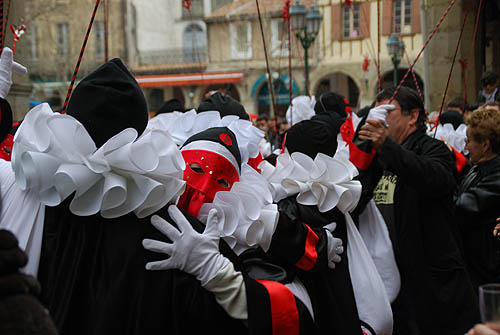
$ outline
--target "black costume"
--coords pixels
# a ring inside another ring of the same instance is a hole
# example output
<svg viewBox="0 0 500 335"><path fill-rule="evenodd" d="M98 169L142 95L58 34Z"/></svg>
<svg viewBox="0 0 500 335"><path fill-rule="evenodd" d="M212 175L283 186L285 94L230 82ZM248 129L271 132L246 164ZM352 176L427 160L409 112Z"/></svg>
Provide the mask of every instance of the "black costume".
<svg viewBox="0 0 500 335"><path fill-rule="evenodd" d="M253 279L247 275L233 251L221 240L220 252L231 260L236 270L242 270L247 294L248 320L233 319L218 305L213 294L201 286L195 277L178 270L147 271L144 264L159 257L143 249L141 242L146 238L169 241L149 224L150 215L141 218L130 212L114 217L103 218L103 212L85 216L76 216L70 206L79 193L75 192L55 207L46 207L39 276L43 289L43 297L61 334L182 334L211 333L232 334L236 333L269 334L282 328L304 329L312 324L303 306L283 284ZM82 81L76 89L68 107L68 113L83 124L98 147L126 128L134 128L140 135L146 126L147 118L145 100L136 82L121 62L116 58L101 67ZM185 213L192 226L200 232L204 226L195 218ZM165 206L155 213L171 221ZM92 103L84 103L91 97Z"/></svg>

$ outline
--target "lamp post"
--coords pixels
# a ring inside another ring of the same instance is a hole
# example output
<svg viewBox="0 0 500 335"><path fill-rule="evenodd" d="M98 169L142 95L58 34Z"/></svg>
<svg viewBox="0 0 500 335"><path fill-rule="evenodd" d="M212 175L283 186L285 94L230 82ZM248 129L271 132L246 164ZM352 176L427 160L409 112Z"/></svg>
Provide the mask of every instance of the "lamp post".
<svg viewBox="0 0 500 335"><path fill-rule="evenodd" d="M296 0L295 4L291 6L289 11L291 19L291 25L304 50L305 83L306 91L308 91L309 83L308 49L313 43L318 33L322 18L321 14L314 4L307 10L304 5L300 4L299 0Z"/></svg>
<svg viewBox="0 0 500 335"><path fill-rule="evenodd" d="M393 84L396 88L398 84L398 75L397 77L398 66L402 57L404 49L403 43L399 36L395 33L392 33L388 39L386 43L388 51L391 56L394 67L393 74Z"/></svg>

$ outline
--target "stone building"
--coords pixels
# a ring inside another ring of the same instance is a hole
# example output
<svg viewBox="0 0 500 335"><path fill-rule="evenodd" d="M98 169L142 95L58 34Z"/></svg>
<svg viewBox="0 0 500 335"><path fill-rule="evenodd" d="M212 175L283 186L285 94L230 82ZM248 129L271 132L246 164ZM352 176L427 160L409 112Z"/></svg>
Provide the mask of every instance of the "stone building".
<svg viewBox="0 0 500 335"><path fill-rule="evenodd" d="M180 100L187 109L198 106L206 92L214 88L223 87L242 81L242 73L209 67L209 60L207 52L207 26L203 19L211 12L231 2L231 0L191 0L189 10L183 7L183 1L147 0L149 1L131 0L135 16L134 20L136 45L136 57L132 67L134 73L147 98L151 112L157 111L164 101L173 98Z"/></svg>
<svg viewBox="0 0 500 335"><path fill-rule="evenodd" d="M29 77L33 87L30 97L33 104L40 102L50 102L55 110L62 106L73 73L95 4L94 0L31 0L13 2L14 8L24 2L24 11L20 20L27 26L27 33L18 44L16 52L22 52L25 65L28 67ZM126 31L127 2L120 0L105 0L100 3L79 70L77 80L84 77L105 61L105 25L104 14L106 5L109 14L107 22L108 36L108 58L121 57L127 64L129 56L127 52L128 38Z"/></svg>

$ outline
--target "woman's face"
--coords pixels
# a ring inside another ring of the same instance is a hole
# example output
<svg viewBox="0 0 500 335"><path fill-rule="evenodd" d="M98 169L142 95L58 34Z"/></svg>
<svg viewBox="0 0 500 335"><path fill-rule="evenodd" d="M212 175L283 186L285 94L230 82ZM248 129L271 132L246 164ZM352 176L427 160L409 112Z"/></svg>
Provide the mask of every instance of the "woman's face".
<svg viewBox="0 0 500 335"><path fill-rule="evenodd" d="M469 127L466 130L466 142L465 149L469 151L469 158L472 165L476 165L486 160L489 153L489 143L484 143L488 141L481 142L476 140L471 134Z"/></svg>

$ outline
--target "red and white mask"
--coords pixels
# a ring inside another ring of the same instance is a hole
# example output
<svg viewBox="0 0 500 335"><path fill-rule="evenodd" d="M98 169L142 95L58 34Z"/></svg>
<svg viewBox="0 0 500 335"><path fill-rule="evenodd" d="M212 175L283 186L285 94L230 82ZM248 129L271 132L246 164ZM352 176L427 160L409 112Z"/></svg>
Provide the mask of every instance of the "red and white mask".
<svg viewBox="0 0 500 335"><path fill-rule="evenodd" d="M186 182L186 189L180 198L178 203L178 207L187 211L191 214L196 217L201 207L205 203L212 203L216 193L220 191L229 191L234 183L239 181L239 163L232 153L223 144L208 140L196 140L185 145L181 150L186 166L183 177ZM232 141L227 133L221 133L219 136L225 145L233 145Z"/></svg>

